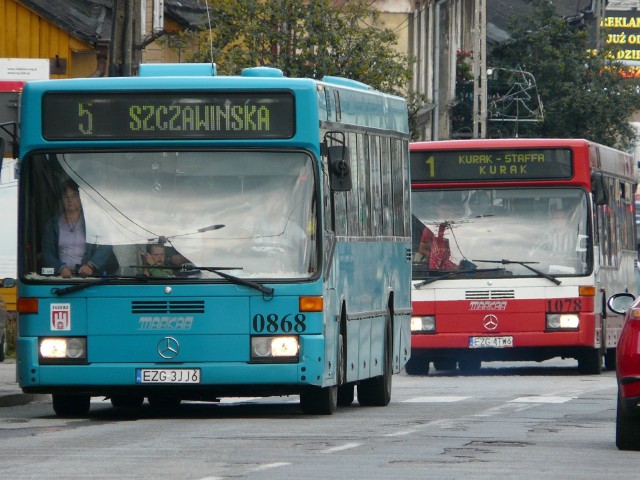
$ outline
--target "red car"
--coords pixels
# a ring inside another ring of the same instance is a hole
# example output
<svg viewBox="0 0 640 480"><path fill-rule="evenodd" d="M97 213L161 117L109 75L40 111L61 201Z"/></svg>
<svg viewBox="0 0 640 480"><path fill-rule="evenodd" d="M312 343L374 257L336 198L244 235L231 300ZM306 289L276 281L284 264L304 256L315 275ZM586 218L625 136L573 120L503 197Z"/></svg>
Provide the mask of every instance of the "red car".
<svg viewBox="0 0 640 480"><path fill-rule="evenodd" d="M616 359L617 382L618 388L616 426L616 444L619 450L640 450L640 298L636 299L631 293L618 293L609 298L608 305L613 312L626 315L625 323L617 344Z"/></svg>

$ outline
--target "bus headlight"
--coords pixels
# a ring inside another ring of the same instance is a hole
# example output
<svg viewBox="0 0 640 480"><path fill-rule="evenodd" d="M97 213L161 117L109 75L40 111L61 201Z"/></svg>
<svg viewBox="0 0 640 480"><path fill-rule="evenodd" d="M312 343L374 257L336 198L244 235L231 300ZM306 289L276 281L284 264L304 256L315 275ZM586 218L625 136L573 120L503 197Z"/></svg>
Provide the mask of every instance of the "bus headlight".
<svg viewBox="0 0 640 480"><path fill-rule="evenodd" d="M299 340L297 336L253 336L251 339L251 361L255 363L296 363L298 360L299 346Z"/></svg>
<svg viewBox="0 0 640 480"><path fill-rule="evenodd" d="M410 326L412 333L435 333L436 327L435 316L412 316Z"/></svg>
<svg viewBox="0 0 640 480"><path fill-rule="evenodd" d="M546 319L546 326L547 330L574 330L578 329L579 325L579 316L576 314L547 314Z"/></svg>
<svg viewBox="0 0 640 480"><path fill-rule="evenodd" d="M70 363L86 363L87 357L86 338L82 337L44 337L39 339L39 362L45 364Z"/></svg>

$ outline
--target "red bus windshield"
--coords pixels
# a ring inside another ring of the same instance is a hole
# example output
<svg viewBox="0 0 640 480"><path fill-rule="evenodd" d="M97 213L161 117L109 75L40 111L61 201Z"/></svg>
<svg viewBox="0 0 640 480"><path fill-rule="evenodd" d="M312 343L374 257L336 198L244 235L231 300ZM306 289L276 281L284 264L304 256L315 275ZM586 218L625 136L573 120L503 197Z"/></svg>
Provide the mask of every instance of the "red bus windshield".
<svg viewBox="0 0 640 480"><path fill-rule="evenodd" d="M428 190L416 190L412 191L413 234L413 279L424 279L446 275L450 278L458 278L462 275L483 278L502 277L537 276L535 270L554 276L583 275L591 271L592 263L589 246L592 245L589 223L587 196L580 188L504 188Z"/></svg>

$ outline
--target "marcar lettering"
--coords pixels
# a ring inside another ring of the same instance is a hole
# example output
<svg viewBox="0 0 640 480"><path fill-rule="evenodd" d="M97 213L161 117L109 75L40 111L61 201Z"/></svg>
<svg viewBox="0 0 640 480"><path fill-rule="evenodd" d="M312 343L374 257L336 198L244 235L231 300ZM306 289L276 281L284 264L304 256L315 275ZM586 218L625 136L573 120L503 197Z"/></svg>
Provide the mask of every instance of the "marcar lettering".
<svg viewBox="0 0 640 480"><path fill-rule="evenodd" d="M506 310L508 302L506 301L471 301L469 305L469 310L497 310L501 311Z"/></svg>
<svg viewBox="0 0 640 480"><path fill-rule="evenodd" d="M139 318L139 330L162 330L166 329L175 330L191 330L193 323L193 317L183 317L151 316L144 316Z"/></svg>

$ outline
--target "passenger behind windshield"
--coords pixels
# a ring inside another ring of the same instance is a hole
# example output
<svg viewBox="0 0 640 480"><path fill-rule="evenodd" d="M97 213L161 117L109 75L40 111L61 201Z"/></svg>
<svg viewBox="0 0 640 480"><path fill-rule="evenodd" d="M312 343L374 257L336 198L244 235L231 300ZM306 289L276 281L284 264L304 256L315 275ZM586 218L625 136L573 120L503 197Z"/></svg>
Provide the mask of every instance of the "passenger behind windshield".
<svg viewBox="0 0 640 480"><path fill-rule="evenodd" d="M49 220L45 226L43 238L43 273L58 275L64 278L71 278L73 275L83 277L110 274L114 273L119 267L117 260L110 245L87 244L86 239L86 233L83 209L78 185L69 179L62 187L60 198L62 212Z"/></svg>
<svg viewBox="0 0 640 480"><path fill-rule="evenodd" d="M461 210L461 205L445 199L441 199L438 204L438 208L436 214L437 224L436 222L435 234L429 227L425 227L421 236L418 251L422 258L419 260L428 264L430 269L439 270L454 270L458 268L458 264L453 262L449 237L447 239L448 229L453 236L452 225L455 220L459 218Z"/></svg>
<svg viewBox="0 0 640 480"><path fill-rule="evenodd" d="M146 254L143 255L143 261L145 265L149 265L149 268L145 268L145 275L152 277L169 277L173 275L173 271L171 268L167 268L165 246L162 244L158 243L156 244L148 244L146 250Z"/></svg>

